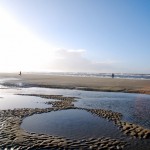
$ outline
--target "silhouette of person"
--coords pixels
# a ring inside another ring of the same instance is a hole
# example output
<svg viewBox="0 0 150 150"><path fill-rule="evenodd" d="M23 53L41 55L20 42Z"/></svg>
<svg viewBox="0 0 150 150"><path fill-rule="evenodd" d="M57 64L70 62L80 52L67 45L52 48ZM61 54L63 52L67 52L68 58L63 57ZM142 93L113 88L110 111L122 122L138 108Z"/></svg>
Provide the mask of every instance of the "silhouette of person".
<svg viewBox="0 0 150 150"><path fill-rule="evenodd" d="M114 73L112 73L112 78L114 78Z"/></svg>
<svg viewBox="0 0 150 150"><path fill-rule="evenodd" d="M21 70L19 74L21 77Z"/></svg>

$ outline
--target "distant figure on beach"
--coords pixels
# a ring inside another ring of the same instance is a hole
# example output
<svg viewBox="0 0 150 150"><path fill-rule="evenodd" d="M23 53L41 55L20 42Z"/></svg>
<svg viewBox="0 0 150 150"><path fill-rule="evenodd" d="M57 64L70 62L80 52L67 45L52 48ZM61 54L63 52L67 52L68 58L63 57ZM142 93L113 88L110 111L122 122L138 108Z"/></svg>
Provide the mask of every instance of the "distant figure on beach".
<svg viewBox="0 0 150 150"><path fill-rule="evenodd" d="M114 73L112 73L112 78L114 78Z"/></svg>
<svg viewBox="0 0 150 150"><path fill-rule="evenodd" d="M19 74L21 77L21 70Z"/></svg>

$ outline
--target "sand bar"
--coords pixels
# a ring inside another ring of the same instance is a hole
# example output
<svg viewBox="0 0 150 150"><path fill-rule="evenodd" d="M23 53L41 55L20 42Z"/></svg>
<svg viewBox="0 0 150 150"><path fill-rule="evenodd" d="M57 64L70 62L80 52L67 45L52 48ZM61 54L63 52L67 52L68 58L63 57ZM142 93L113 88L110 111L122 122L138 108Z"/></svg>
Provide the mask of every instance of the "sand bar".
<svg viewBox="0 0 150 150"><path fill-rule="evenodd" d="M19 80L6 81L13 84L15 83L15 84L20 82L26 85L27 84L35 86L45 87L54 88L62 88L73 89L90 90L101 91L120 92L135 93L139 93L150 94L150 80L143 80L125 79L121 79L113 78L115 79L107 78L87 77L66 76L50 75L32 74L24 74L21 76L20 77L17 73L15 74L7 74L1 73L0 76L0 78L18 78L21 80L17 81Z"/></svg>

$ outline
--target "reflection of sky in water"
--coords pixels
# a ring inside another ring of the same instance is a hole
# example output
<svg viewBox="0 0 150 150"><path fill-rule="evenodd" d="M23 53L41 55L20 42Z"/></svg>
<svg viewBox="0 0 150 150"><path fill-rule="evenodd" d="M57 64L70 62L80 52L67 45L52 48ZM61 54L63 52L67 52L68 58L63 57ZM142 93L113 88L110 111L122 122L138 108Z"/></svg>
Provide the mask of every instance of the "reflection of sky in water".
<svg viewBox="0 0 150 150"><path fill-rule="evenodd" d="M43 133L58 136L65 137L73 139L78 139L89 138L93 137L96 138L104 136L113 138L123 136L112 122L108 122L107 120L94 115L84 110L75 110L71 109L73 110L65 110L47 113L33 115L33 116L25 118L21 126L24 129L30 132Z"/></svg>
<svg viewBox="0 0 150 150"><path fill-rule="evenodd" d="M7 81L15 80L19 80L19 78L1 78L0 80L0 84L5 83Z"/></svg>
<svg viewBox="0 0 150 150"><path fill-rule="evenodd" d="M0 109L3 109L19 107L23 108L26 107L32 108L39 107L50 107L42 102L48 101L50 100L39 98L40 97L20 96L16 96L12 94L18 94L16 93L21 94L21 93L26 94L38 94L57 95L72 96L79 97L75 103L73 104L78 107L89 108L104 109L108 109L114 111L119 112L123 114L123 120L124 120L142 125L146 127L150 128L150 95L138 94L119 93L111 92L101 92L87 91L73 90L63 89L59 89L39 88L34 87L30 88L18 88L4 89L0 89L0 93L1 93L0 97L4 97L0 99Z"/></svg>
<svg viewBox="0 0 150 150"><path fill-rule="evenodd" d="M98 92L100 96L98 98L98 93L97 96L92 95L94 96L86 95L88 96L78 100L78 102L74 105L86 108L97 108L108 109L114 111L119 112L123 114L123 120L139 124L148 128L150 128L150 96L148 95L136 94L118 93L109 93L105 92L105 93Z"/></svg>
<svg viewBox="0 0 150 150"><path fill-rule="evenodd" d="M123 114L123 120L139 124L144 126L148 128L150 128L150 95L139 94L135 94L108 92L104 92L84 91L76 90L58 89L38 88L28 88L31 90L25 89L24 89L20 92L27 93L34 93L34 92L42 94L42 93L49 94L60 94L66 96L73 96L78 97L80 98L76 100L78 101L74 103L77 107L103 109L108 109L114 111L119 112Z"/></svg>
<svg viewBox="0 0 150 150"><path fill-rule="evenodd" d="M8 95L2 95L1 94L2 98L0 98L0 109L2 110L7 109L22 108L44 108L49 107L51 106L44 103L45 102L48 100L37 97L29 96L27 96L10 95L10 94Z"/></svg>

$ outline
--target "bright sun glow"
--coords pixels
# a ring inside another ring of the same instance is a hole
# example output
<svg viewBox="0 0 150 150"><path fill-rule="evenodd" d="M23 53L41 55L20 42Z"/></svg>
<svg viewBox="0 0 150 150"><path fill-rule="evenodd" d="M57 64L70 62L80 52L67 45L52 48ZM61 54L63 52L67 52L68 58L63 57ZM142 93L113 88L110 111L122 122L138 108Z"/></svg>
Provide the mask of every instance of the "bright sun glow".
<svg viewBox="0 0 150 150"><path fill-rule="evenodd" d="M47 43L41 39L37 36L36 36L25 27L17 22L8 12L1 8L0 9L0 72L19 72L20 70L24 72L24 71L28 72L41 71L86 71L90 72L91 71L97 71L101 70L101 72L107 72L106 68L110 68L113 64L112 62L100 62L98 63L90 60L85 57L84 56L86 52L86 50L80 49L71 50L65 48L65 49L53 47L48 43Z"/></svg>
<svg viewBox="0 0 150 150"><path fill-rule="evenodd" d="M49 45L35 36L30 32L25 27L21 25L8 13L2 8L0 8L0 70L1 72L20 71L18 70L27 71L35 71L43 68L44 70L44 65L49 62L53 60L55 56L53 48Z"/></svg>

